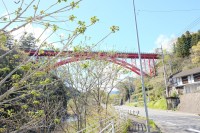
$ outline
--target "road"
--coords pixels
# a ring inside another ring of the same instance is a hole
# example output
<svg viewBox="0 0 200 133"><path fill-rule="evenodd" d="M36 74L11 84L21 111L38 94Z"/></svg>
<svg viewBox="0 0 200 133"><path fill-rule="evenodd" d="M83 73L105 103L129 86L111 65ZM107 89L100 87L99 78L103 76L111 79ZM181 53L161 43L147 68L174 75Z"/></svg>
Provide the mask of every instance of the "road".
<svg viewBox="0 0 200 133"><path fill-rule="evenodd" d="M186 113L180 112L170 111L158 110L152 109L148 109L149 114L149 118L154 120L154 121L161 130L162 133L200 133L200 116L193 114ZM143 108L134 107L124 106L117 106L117 108L120 108L124 110L133 109L131 110L139 111L139 115L141 116L145 116L145 113Z"/></svg>

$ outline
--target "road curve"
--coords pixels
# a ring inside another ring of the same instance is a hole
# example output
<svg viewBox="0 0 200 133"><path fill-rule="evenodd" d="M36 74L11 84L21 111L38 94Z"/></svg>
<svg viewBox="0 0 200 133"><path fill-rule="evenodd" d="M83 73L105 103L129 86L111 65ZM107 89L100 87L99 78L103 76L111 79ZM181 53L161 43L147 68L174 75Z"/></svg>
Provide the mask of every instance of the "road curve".
<svg viewBox="0 0 200 133"><path fill-rule="evenodd" d="M180 112L170 111L158 110L152 109L148 109L149 114L149 118L154 120L154 121L158 126L161 130L162 133L200 133L200 116L193 114L186 113ZM116 107L122 109L126 110L131 109L137 111L139 111L139 115L141 116L145 116L144 108L133 107L125 106L118 106Z"/></svg>

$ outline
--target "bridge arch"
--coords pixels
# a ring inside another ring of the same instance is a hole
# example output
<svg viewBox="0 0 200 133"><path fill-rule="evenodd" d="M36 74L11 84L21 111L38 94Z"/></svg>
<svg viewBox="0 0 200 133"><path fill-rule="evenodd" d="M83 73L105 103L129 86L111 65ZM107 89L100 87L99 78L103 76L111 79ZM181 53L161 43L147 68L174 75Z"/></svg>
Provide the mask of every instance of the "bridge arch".
<svg viewBox="0 0 200 133"><path fill-rule="evenodd" d="M54 68L56 68L66 64L79 61L90 60L92 59L97 60L101 60L111 62L115 64L119 65L130 70L138 75L141 75L140 70L140 69L135 66L134 65L122 60L116 58L100 57L95 57L97 58L91 57L87 57L89 56L83 57L84 56L80 57L72 57L68 59L57 62L53 67ZM148 76L148 74L143 71L143 75Z"/></svg>
<svg viewBox="0 0 200 133"><path fill-rule="evenodd" d="M141 75L140 73L140 69L138 68L133 64L131 64L123 60L124 59L129 59L134 60L139 59L139 57L138 53L119 52L113 53L108 52L82 51L62 51L44 50L41 54L39 51L35 50L26 50L23 52L28 53L29 56L36 56L36 58L39 58L45 56L49 57L49 58L53 56L63 57L67 57L67 59L58 62L49 68L50 69L53 67L58 67L65 64L78 61L89 60L93 59L98 60L102 60L111 62L119 65L126 68L139 75ZM159 54L155 53L142 53L141 55L141 59L143 59L144 61L145 70L147 65L148 64L148 65L150 73L148 74L143 71L143 75L150 76L154 76L156 72L155 67L155 59L159 59ZM149 60L147 64L146 62L145 64L145 60Z"/></svg>

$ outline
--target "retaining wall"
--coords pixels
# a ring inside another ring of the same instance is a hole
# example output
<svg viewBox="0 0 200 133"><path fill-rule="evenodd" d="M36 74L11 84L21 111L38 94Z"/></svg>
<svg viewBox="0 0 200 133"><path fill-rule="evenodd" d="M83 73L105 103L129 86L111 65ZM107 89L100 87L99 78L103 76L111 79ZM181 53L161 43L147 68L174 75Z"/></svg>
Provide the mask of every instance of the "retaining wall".
<svg viewBox="0 0 200 133"><path fill-rule="evenodd" d="M189 93L187 94L181 95L180 98L180 104L178 106L178 110L184 112L192 113L196 114L200 114L200 93Z"/></svg>

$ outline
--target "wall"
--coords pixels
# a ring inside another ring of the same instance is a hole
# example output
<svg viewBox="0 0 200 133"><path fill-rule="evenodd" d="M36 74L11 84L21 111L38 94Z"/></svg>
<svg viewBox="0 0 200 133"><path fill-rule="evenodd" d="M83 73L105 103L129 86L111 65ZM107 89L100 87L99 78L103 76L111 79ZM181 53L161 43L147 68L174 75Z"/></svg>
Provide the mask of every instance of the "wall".
<svg viewBox="0 0 200 133"><path fill-rule="evenodd" d="M178 107L178 110L184 112L192 113L196 114L200 114L200 93L188 93L190 94L185 94L180 96L180 103Z"/></svg>

